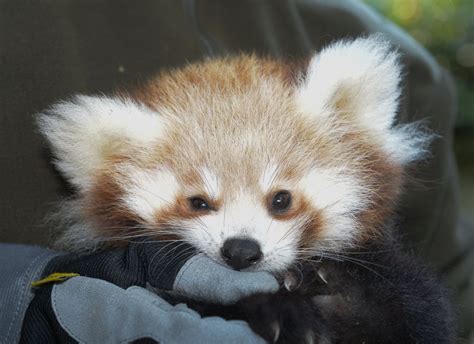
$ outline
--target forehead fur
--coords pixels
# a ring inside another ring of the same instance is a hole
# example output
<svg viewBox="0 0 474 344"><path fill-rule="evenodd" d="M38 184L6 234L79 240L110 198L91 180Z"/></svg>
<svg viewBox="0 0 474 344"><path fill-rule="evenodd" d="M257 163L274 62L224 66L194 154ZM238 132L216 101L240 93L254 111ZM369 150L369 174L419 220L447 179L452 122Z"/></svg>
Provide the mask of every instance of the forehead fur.
<svg viewBox="0 0 474 344"><path fill-rule="evenodd" d="M197 167L205 166L219 177L221 184L228 188L238 188L248 186L252 189L262 189L261 177L264 172L277 174L280 179L295 180L313 167L334 168L342 166L356 170L373 169L373 162L384 157L378 145L378 135L357 124L342 118L319 116L308 117L302 108L298 98L301 82L299 76L302 70L292 69L283 63L249 56L241 56L191 65L185 68L159 76L134 95L140 101L145 102L171 124L165 138L157 149L157 159L164 162L173 169L181 172L193 170ZM267 171L271 165L274 171Z"/></svg>

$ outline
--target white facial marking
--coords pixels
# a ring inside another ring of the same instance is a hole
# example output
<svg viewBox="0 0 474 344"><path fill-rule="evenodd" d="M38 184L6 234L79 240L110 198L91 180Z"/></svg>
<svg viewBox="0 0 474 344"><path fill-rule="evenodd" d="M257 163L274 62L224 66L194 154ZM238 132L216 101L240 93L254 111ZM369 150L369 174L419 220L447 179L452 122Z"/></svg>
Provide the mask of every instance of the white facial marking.
<svg viewBox="0 0 474 344"><path fill-rule="evenodd" d="M187 230L185 234L187 240L212 257L221 261L220 250L226 239L237 237L247 237L255 240L259 243L264 259L254 267L257 269L274 271L286 268L295 259L298 241L301 233L298 221L280 221L272 218L260 202L243 191L237 198L231 200L217 212L202 216L198 224L192 221L185 221L184 226Z"/></svg>
<svg viewBox="0 0 474 344"><path fill-rule="evenodd" d="M124 187L127 191L123 198L124 203L138 215L147 222L154 222L154 216L158 210L173 204L176 194L179 189L179 186L176 179L172 173L168 171L159 169L152 170L130 169L127 174L129 181Z"/></svg>
<svg viewBox="0 0 474 344"><path fill-rule="evenodd" d="M205 167L201 169L201 177L207 192L210 198L215 199L218 197L219 193L219 180L216 174L208 168L206 167Z"/></svg>
<svg viewBox="0 0 474 344"><path fill-rule="evenodd" d="M300 189L308 196L315 208L322 210L326 215L327 224L323 233L325 239L334 240L334 242L327 241L321 243L333 247L337 247L339 242L350 243L357 233L358 229L354 219L354 214L362 210L367 206L366 197L364 193L365 189L359 180L345 171L337 169L333 169L313 168L307 176L300 181Z"/></svg>
<svg viewBox="0 0 474 344"><path fill-rule="evenodd" d="M261 176L259 182L260 186L263 191L263 192L267 192L270 190L273 183L277 175L278 171L278 165L277 165L273 163L269 163L265 168Z"/></svg>

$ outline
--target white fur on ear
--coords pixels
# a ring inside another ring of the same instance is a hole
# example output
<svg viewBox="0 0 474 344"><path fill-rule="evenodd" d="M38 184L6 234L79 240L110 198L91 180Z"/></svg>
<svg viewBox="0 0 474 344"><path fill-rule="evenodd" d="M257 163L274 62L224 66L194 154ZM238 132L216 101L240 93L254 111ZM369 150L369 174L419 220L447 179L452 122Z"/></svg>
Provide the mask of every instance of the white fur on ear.
<svg viewBox="0 0 474 344"><path fill-rule="evenodd" d="M71 101L58 103L45 112L39 115L38 121L40 130L49 142L56 159L56 164L61 172L69 179L71 183L80 189L87 189L90 185L92 176L95 170L102 167L107 156L124 143L141 146L158 139L162 136L164 125L162 118L156 113L149 109L130 100L124 99L104 97L77 96Z"/></svg>
<svg viewBox="0 0 474 344"><path fill-rule="evenodd" d="M399 87L401 70L398 61L398 54L392 50L390 44L379 36L371 36L367 38L361 38L351 41L346 40L337 42L325 48L313 57L309 65L306 78L298 94L300 104L306 112L316 114L328 114L337 110L338 102L343 102L355 116L369 127L379 130L390 129L397 110L400 91Z"/></svg>
<svg viewBox="0 0 474 344"><path fill-rule="evenodd" d="M373 35L366 38L339 41L328 46L312 58L308 67L307 74L297 93L298 104L303 112L314 117L326 117L346 115L367 130L375 131L379 136L388 153L398 162L403 164L417 159L423 152L429 137L418 130L412 125L393 127L398 108L400 95L401 67L399 63L399 54L391 47L390 43L378 35Z"/></svg>

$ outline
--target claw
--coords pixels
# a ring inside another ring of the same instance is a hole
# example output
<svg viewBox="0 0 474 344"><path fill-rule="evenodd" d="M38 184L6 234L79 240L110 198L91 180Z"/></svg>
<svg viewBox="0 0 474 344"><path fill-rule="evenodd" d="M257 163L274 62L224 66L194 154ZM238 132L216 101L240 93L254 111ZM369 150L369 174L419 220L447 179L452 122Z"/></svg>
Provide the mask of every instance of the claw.
<svg viewBox="0 0 474 344"><path fill-rule="evenodd" d="M324 269L320 268L317 272L319 278L326 284L328 284L328 282L326 278L327 276L326 271L325 273Z"/></svg>
<svg viewBox="0 0 474 344"><path fill-rule="evenodd" d="M272 323L271 327L273 331L273 343L275 343L277 342L280 335L280 327L278 322L276 321L273 323Z"/></svg>
<svg viewBox="0 0 474 344"><path fill-rule="evenodd" d="M288 272L285 277L284 282L284 287L289 291L291 291L297 285L297 281L296 277L292 272Z"/></svg>
<svg viewBox="0 0 474 344"><path fill-rule="evenodd" d="M312 331L308 331L306 334L305 339L305 344L314 344L316 343L314 333Z"/></svg>

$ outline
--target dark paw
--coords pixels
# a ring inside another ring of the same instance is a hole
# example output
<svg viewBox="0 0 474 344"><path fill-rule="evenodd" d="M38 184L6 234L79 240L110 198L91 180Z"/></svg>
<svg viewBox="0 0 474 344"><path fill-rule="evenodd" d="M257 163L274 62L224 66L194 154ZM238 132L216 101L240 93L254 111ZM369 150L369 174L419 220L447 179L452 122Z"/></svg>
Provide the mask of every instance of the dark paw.
<svg viewBox="0 0 474 344"><path fill-rule="evenodd" d="M325 332L323 323L320 314L313 304L310 297L296 293L286 292L283 291L276 294L257 294L239 301L238 306L243 318L248 322L252 330L271 343L317 343L321 342Z"/></svg>

